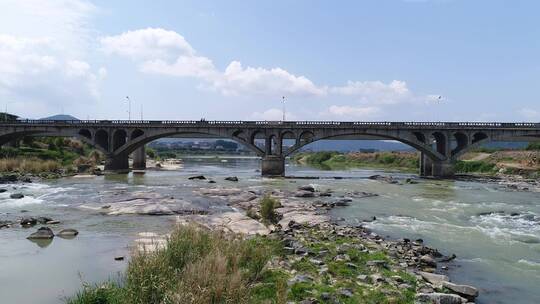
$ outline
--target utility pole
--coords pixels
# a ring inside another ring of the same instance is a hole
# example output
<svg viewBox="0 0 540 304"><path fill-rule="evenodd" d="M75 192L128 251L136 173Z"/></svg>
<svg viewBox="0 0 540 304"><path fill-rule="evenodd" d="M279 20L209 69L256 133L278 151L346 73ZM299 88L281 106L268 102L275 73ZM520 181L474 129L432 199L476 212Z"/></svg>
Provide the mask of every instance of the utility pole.
<svg viewBox="0 0 540 304"><path fill-rule="evenodd" d="M128 120L131 120L131 101L129 97L130 96L126 96L126 98L128 102Z"/></svg>
<svg viewBox="0 0 540 304"><path fill-rule="evenodd" d="M282 112L283 112L282 115L283 115L282 117L282 121L284 122L286 118L285 102L285 96L282 96L282 109L283 107Z"/></svg>
<svg viewBox="0 0 540 304"><path fill-rule="evenodd" d="M141 102L140 111L140 117L142 121L143 119L143 105Z"/></svg>

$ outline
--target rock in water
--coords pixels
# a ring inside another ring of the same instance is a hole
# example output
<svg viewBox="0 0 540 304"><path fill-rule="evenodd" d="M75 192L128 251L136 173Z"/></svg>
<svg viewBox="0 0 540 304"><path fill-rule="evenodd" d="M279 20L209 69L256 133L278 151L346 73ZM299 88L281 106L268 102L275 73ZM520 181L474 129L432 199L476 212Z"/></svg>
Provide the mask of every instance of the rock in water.
<svg viewBox="0 0 540 304"><path fill-rule="evenodd" d="M315 196L313 192L307 191L300 190L302 191L298 191L293 195L296 197L305 197L303 198L313 197Z"/></svg>
<svg viewBox="0 0 540 304"><path fill-rule="evenodd" d="M239 181L238 177L234 176L230 176L232 177L226 177L225 180L234 182L238 182Z"/></svg>
<svg viewBox="0 0 540 304"><path fill-rule="evenodd" d="M24 198L24 195L21 193L14 193L10 195L10 198L13 199L20 199Z"/></svg>
<svg viewBox="0 0 540 304"><path fill-rule="evenodd" d="M202 175L197 175L199 176L192 176L187 179L191 180L206 180L206 177Z"/></svg>
<svg viewBox="0 0 540 304"><path fill-rule="evenodd" d="M442 286L443 282L445 282L449 281L449 279L446 275L442 275L425 272L419 271L418 273L423 279L432 284L435 286L439 287Z"/></svg>
<svg viewBox="0 0 540 304"><path fill-rule="evenodd" d="M466 300L461 297L457 295L452 294L436 293L420 293L416 295L416 301L418 301L414 303L445 304L461 304L466 302Z"/></svg>
<svg viewBox="0 0 540 304"><path fill-rule="evenodd" d="M7 189L3 188L1 188L0 191L0 193L3 193L7 191Z"/></svg>
<svg viewBox="0 0 540 304"><path fill-rule="evenodd" d="M72 238L76 237L79 233L77 230L73 229L63 229L65 230L61 230L57 235L58 237L65 238L69 239Z"/></svg>
<svg viewBox="0 0 540 304"><path fill-rule="evenodd" d="M29 239L51 239L54 237L54 233L53 232L50 228L46 227L41 227L35 232L26 238Z"/></svg>
<svg viewBox="0 0 540 304"><path fill-rule="evenodd" d="M427 255L424 255L420 257L421 264L422 263L430 267L436 267L437 265L437 264L433 258L431 256Z"/></svg>
<svg viewBox="0 0 540 304"><path fill-rule="evenodd" d="M315 192L317 190L311 185L304 185L299 187L298 186L298 190L303 191Z"/></svg>
<svg viewBox="0 0 540 304"><path fill-rule="evenodd" d="M467 285L460 285L449 282L443 282L442 285L447 288L457 293L462 296L464 296L468 298L473 298L477 297L479 293L477 288Z"/></svg>
<svg viewBox="0 0 540 304"><path fill-rule="evenodd" d="M35 218L31 217L23 217L20 221L20 225L25 226L32 226L37 224L37 220Z"/></svg>

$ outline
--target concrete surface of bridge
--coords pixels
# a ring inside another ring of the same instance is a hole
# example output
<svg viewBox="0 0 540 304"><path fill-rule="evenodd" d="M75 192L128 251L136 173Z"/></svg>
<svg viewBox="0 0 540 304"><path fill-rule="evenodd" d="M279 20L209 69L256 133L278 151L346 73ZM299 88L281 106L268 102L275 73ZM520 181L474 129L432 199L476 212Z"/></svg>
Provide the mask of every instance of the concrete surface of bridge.
<svg viewBox="0 0 540 304"><path fill-rule="evenodd" d="M173 137L196 138L224 138L231 139L245 146L262 158L261 171L263 176L283 176L285 172L285 158L305 145L319 140L368 139L396 140L412 147L421 152L419 174L423 176L450 177L454 174L453 165L461 155L472 148L491 141L540 141L540 123L454 122L346 122L324 121L153 121L97 120L54 121L49 120L19 120L0 122L0 146L27 136L51 136L76 137L98 149L106 156L105 169L109 171L129 171L128 155L133 155L133 169L144 169L146 156L144 148L147 143L160 138ZM286 140L291 145L285 145Z"/></svg>

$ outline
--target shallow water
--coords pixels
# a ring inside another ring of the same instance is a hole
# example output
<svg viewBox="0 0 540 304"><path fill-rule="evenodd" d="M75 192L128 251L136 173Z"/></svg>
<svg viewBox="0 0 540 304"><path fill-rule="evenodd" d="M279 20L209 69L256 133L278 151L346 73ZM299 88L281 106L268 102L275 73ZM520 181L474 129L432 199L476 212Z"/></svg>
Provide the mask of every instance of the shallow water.
<svg viewBox="0 0 540 304"><path fill-rule="evenodd" d="M393 237L423 238L429 246L438 248L445 254L455 253L459 257L448 272L455 282L471 284L480 288L479 303L538 303L540 298L540 225L540 193L524 192L511 192L496 184L455 181L419 180L419 184L394 185L368 179L370 175L382 173L371 170L323 171L307 167L287 165L287 174L297 176L319 176L323 178L310 180L292 179L263 179L258 174L259 162L254 159L195 158L185 159L184 169L177 171L150 171L143 175L124 175L88 178L69 178L42 183L6 185L8 192L0 194L0 219L17 219L24 215L48 216L63 222L53 229L74 228L81 232L73 241L56 238L49 244L35 244L25 239L35 228L10 228L0 230L0 294L4 303L61 303L63 297L73 295L81 286L82 282L97 282L108 279L115 279L128 263L114 261L115 256L129 254L129 246L140 231L168 232L174 223L174 216L104 216L86 207L122 199L132 192L149 191L194 202L214 212L228 210L225 202L215 199L210 200L196 196L192 191L201 187L226 186L295 189L298 185L310 183L322 189L334 189L334 197L353 191L377 192L378 197L355 199L349 207L334 209L333 215L354 223L376 216L377 220L367 225L379 233ZM217 184L187 180L187 175L202 174L215 180ZM240 179L240 183L224 182L223 177L236 174ZM9 193L22 192L26 197L20 200L9 199ZM402 179L415 176L392 172L392 176ZM335 175L345 179L332 179Z"/></svg>

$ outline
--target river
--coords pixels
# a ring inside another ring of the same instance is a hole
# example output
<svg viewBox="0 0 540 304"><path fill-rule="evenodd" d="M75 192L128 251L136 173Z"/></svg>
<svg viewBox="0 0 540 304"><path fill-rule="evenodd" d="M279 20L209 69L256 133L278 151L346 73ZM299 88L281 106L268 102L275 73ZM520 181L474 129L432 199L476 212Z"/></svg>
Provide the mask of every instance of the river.
<svg viewBox="0 0 540 304"><path fill-rule="evenodd" d="M246 158L195 158L184 159L184 168L177 171L149 171L145 174L114 175L85 178L66 178L36 183L0 185L9 191L0 194L0 220L15 220L23 216L46 216L62 221L52 229L74 228L81 232L77 238L70 240L55 238L50 244L34 243L25 238L37 228L5 228L0 230L0 303L62 303L65 297L73 295L83 284L118 278L128 261L114 261L115 256L129 256L130 246L139 232L148 231L161 233L169 231L175 224L175 216L106 216L86 207L114 200L135 192L153 192L194 202L213 212L220 212L229 208L224 201L206 199L198 196L192 191L203 187L253 187L294 189L299 185L311 183L321 189L332 189L337 196L352 191L364 191L380 194L375 197L357 199L348 207L333 209L332 215L352 224L375 216L377 220L366 225L378 233L394 238L422 238L428 246L434 247L446 254L455 253L458 257L447 272L453 281L478 287L481 293L476 303L540 303L540 201L540 193L512 191L499 184L461 181L418 180L418 184L392 184L371 180L366 177L376 174L390 174L401 181L415 175L368 170L325 171L291 164L287 164L287 174L293 176L315 176L321 179L268 179L260 177L258 160ZM216 184L187 180L193 174L202 174L215 180ZM22 200L9 199L9 194L18 192L26 195ZM227 182L222 178L233 175L238 176L239 183Z"/></svg>

